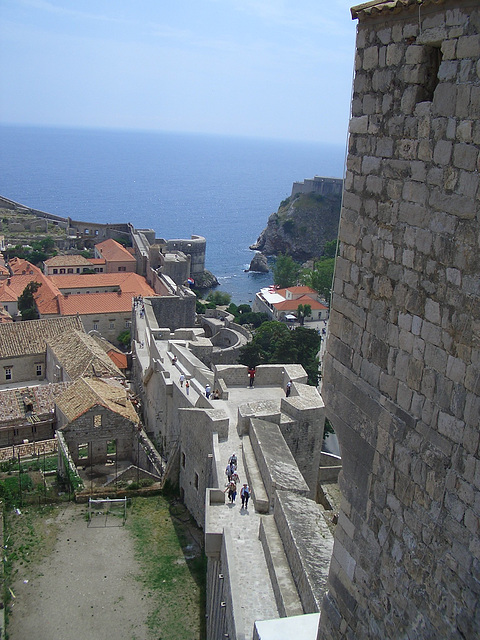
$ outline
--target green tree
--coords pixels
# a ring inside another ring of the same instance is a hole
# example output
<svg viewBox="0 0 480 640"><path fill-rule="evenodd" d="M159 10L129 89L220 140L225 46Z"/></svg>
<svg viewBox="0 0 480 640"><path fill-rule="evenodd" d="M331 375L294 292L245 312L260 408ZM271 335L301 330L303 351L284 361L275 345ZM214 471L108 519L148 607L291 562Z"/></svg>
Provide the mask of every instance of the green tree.
<svg viewBox="0 0 480 640"><path fill-rule="evenodd" d="M323 254L324 258L334 258L336 257L338 241L337 239L331 241L327 241L324 246L324 252Z"/></svg>
<svg viewBox="0 0 480 640"><path fill-rule="evenodd" d="M310 304L299 304L297 308L297 315L300 322L301 326L303 326L305 321L305 318L311 315L312 309Z"/></svg>
<svg viewBox="0 0 480 640"><path fill-rule="evenodd" d="M231 300L231 296L229 293L220 291L215 291L209 293L207 297L207 301L217 306L225 306L229 305Z"/></svg>
<svg viewBox="0 0 480 640"><path fill-rule="evenodd" d="M280 288L284 288L296 285L300 271L300 265L293 260L289 255L279 255L276 259L273 270L274 283Z"/></svg>
<svg viewBox="0 0 480 640"><path fill-rule="evenodd" d="M310 287L315 290L328 302L330 301L335 263L335 258L326 258L315 263L315 268L303 270L300 277L300 281L305 285Z"/></svg>
<svg viewBox="0 0 480 640"><path fill-rule="evenodd" d="M283 323L272 321L263 323L255 332L252 341L240 349L239 363L250 367L265 364L301 364L307 373L309 384L316 385L318 381L318 361L317 357L321 340L319 334L314 330L303 327L298 327L292 331Z"/></svg>
<svg viewBox="0 0 480 640"><path fill-rule="evenodd" d="M130 329L126 329L120 333L117 337L117 341L121 344L128 348L130 346L131 338L131 331Z"/></svg>
<svg viewBox="0 0 480 640"><path fill-rule="evenodd" d="M18 299L18 308L21 313L23 320L27 320L38 319L39 317L35 302L34 295L41 286L41 283L35 282L32 281L27 285Z"/></svg>

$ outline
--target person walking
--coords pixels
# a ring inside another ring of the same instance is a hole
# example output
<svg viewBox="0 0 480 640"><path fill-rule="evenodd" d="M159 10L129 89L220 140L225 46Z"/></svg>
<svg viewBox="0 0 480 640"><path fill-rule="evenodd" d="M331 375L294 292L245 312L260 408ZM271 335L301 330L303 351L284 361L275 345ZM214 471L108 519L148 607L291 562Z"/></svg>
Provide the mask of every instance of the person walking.
<svg viewBox="0 0 480 640"><path fill-rule="evenodd" d="M185 380L185 377L183 373L182 373L179 378L180 385L182 388Z"/></svg>
<svg viewBox="0 0 480 640"><path fill-rule="evenodd" d="M247 509L248 507L248 503L250 495L250 489L247 483L244 483L242 488L240 492L240 495L242 503L242 510L243 508Z"/></svg>
<svg viewBox="0 0 480 640"><path fill-rule="evenodd" d="M254 380L256 371L255 367L250 367L248 370L249 382L249 386L252 387L253 387L254 383Z"/></svg>
<svg viewBox="0 0 480 640"><path fill-rule="evenodd" d="M236 487L236 483L232 480L233 481L230 481L224 492L224 493L228 492L228 497L231 504L235 503L235 501L237 493Z"/></svg>
<svg viewBox="0 0 480 640"><path fill-rule="evenodd" d="M211 391L211 388L208 382L205 388L205 394L207 399L209 399Z"/></svg>
<svg viewBox="0 0 480 640"><path fill-rule="evenodd" d="M189 395L189 392L190 384L188 380L187 379L185 383L186 391L186 395Z"/></svg>
<svg viewBox="0 0 480 640"><path fill-rule="evenodd" d="M286 388L286 397L289 397L290 395L292 384L291 380L287 383Z"/></svg>

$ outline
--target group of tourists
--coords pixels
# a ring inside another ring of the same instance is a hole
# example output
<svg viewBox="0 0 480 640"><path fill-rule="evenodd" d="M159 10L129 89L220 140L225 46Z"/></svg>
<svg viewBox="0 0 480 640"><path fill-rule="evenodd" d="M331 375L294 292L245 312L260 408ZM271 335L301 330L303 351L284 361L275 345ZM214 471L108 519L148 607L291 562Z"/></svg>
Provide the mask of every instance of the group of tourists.
<svg viewBox="0 0 480 640"><path fill-rule="evenodd" d="M237 471L237 457L235 451L230 457L225 472L227 479L227 484L224 493L228 493L229 502L234 505L237 495L237 485L239 482L239 477ZM247 483L244 483L240 491L240 496L242 503L242 508L247 509L250 496L250 489Z"/></svg>

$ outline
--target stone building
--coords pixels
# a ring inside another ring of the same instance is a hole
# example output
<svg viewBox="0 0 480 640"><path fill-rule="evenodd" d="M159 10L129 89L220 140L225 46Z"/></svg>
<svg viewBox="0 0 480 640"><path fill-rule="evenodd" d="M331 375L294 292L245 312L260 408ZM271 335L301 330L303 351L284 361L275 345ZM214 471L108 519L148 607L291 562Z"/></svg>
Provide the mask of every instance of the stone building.
<svg viewBox="0 0 480 640"><path fill-rule="evenodd" d="M0 324L0 385L13 385L23 382L42 381L46 376L46 344L49 339L71 331L83 331L82 321L77 317L34 320L23 322Z"/></svg>
<svg viewBox="0 0 480 640"><path fill-rule="evenodd" d="M79 378L62 393L56 400L57 429L62 434L74 463L93 464L105 463L107 459L108 444L114 441L118 459L129 459L132 455L135 430L138 429L139 419L122 386L99 378Z"/></svg>
<svg viewBox="0 0 480 640"><path fill-rule="evenodd" d="M479 169L480 127L480 7L478 1L397 0L369 2L351 9L358 24L354 87L344 196L323 385L326 412L340 440L343 465L341 483L344 499L337 526L327 595L324 599L318 638L472 638L480 636L480 461L479 457L480 375L480 244Z"/></svg>

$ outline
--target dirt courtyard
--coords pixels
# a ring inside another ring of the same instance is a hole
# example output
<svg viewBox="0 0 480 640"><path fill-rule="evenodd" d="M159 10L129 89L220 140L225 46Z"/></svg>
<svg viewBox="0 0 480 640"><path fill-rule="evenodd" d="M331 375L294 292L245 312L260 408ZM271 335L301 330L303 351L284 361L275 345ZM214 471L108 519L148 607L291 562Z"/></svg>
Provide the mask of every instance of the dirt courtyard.
<svg viewBox="0 0 480 640"><path fill-rule="evenodd" d="M9 640L24 640L31 638L37 640L156 640L168 638L148 623L159 603L142 578L142 567L136 558L134 541L128 526L122 526L122 518L117 516L98 516L89 524L86 517L87 506L68 503L53 508L41 524L42 551L38 552L38 534L33 532L35 527L25 519L23 526L22 544L18 549L14 563L15 573L10 587L14 595L10 603L11 610L7 628ZM15 518L30 517L22 513ZM29 558L30 545L33 553Z"/></svg>

